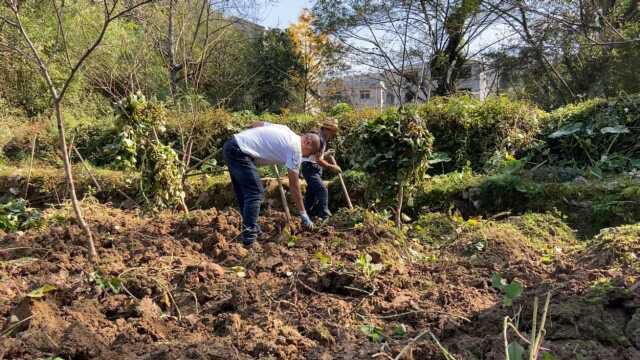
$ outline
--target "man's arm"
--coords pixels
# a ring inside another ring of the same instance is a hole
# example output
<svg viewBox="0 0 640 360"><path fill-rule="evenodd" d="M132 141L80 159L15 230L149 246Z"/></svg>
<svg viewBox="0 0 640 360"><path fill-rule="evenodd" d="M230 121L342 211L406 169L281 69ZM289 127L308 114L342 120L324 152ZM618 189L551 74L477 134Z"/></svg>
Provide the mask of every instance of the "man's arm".
<svg viewBox="0 0 640 360"><path fill-rule="evenodd" d="M337 173L342 172L341 168L337 165L328 162L323 158L318 158L317 161L318 164L324 168L330 169L335 172Z"/></svg>
<svg viewBox="0 0 640 360"><path fill-rule="evenodd" d="M298 172L293 171L288 169L289 187L293 197L295 204L298 209L300 214L306 213L300 188L300 182Z"/></svg>

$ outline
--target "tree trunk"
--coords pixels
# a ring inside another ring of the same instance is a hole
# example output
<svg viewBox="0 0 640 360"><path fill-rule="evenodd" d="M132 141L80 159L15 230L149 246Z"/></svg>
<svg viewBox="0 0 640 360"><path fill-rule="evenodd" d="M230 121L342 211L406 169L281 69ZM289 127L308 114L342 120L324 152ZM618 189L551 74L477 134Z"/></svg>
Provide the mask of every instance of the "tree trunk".
<svg viewBox="0 0 640 360"><path fill-rule="evenodd" d="M174 48L174 23L173 25L175 10L175 0L169 0L169 10L167 42L167 48L169 60L169 66L168 66L171 91L171 95L174 102L176 101L179 66L176 63L176 58Z"/></svg>
<svg viewBox="0 0 640 360"><path fill-rule="evenodd" d="M61 109L61 99L57 98L53 100L57 126L59 134L59 139L62 155L66 180L68 184L71 198L72 206L78 222L87 237L89 249L89 259L91 262L95 262L97 255L91 230L85 221L77 198L68 151L66 143L64 121Z"/></svg>

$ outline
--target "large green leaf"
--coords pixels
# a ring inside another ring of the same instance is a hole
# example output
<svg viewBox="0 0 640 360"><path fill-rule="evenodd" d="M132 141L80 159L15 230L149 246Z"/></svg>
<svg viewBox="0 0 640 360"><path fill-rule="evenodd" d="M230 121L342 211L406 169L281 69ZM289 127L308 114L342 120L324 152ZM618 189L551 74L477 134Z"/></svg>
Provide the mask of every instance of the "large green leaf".
<svg viewBox="0 0 640 360"><path fill-rule="evenodd" d="M583 127L583 125L581 122L577 122L566 126L556 131L550 135L549 134L549 138L554 139L572 135L581 131Z"/></svg>
<svg viewBox="0 0 640 360"><path fill-rule="evenodd" d="M57 286L50 284L46 284L41 287L34 290L27 294L27 297L34 298L40 298L44 297L47 293L57 290Z"/></svg>
<svg viewBox="0 0 640 360"><path fill-rule="evenodd" d="M622 125L615 125L617 126L605 127L599 130L603 134L621 134L630 133L630 131L626 126Z"/></svg>
<svg viewBox="0 0 640 360"><path fill-rule="evenodd" d="M523 360L525 355L525 350L520 344L516 342L513 342L508 345L507 351L509 360Z"/></svg>
<svg viewBox="0 0 640 360"><path fill-rule="evenodd" d="M518 281L514 280L513 282L508 285L504 288L505 294L508 298L514 299L518 297L522 294L523 290L522 286Z"/></svg>

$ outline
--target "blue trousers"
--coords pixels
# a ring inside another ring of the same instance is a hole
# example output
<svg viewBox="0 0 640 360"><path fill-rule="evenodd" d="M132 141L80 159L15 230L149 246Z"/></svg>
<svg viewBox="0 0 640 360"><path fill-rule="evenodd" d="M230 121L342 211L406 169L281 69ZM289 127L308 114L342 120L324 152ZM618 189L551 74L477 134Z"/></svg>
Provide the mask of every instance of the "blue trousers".
<svg viewBox="0 0 640 360"><path fill-rule="evenodd" d="M259 226L257 222L263 197L264 189L255 164L252 158L241 151L235 139L236 138L232 138L225 143L223 150L223 154L229 170L233 187L242 216L243 224L242 238L245 245L250 245L255 242L260 231Z"/></svg>
<svg viewBox="0 0 640 360"><path fill-rule="evenodd" d="M328 207L328 190L323 181L322 180L322 167L316 163L310 162L302 162L301 171L307 183L307 189L304 198L304 202L305 208L309 216L314 217L319 217L324 219L332 215Z"/></svg>

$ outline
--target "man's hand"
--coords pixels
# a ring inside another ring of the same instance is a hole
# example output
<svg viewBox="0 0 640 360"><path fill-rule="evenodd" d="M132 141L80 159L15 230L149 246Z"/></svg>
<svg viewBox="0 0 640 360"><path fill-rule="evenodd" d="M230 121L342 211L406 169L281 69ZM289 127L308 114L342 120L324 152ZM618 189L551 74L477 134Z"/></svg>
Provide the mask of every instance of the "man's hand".
<svg viewBox="0 0 640 360"><path fill-rule="evenodd" d="M312 229L314 228L314 225L307 213L306 212L300 214L300 217L304 226L307 228Z"/></svg>
<svg viewBox="0 0 640 360"><path fill-rule="evenodd" d="M331 168L332 171L336 173L342 173L342 169L337 165L332 165Z"/></svg>

